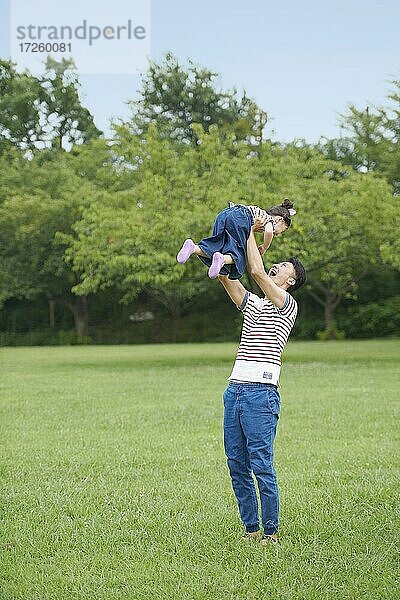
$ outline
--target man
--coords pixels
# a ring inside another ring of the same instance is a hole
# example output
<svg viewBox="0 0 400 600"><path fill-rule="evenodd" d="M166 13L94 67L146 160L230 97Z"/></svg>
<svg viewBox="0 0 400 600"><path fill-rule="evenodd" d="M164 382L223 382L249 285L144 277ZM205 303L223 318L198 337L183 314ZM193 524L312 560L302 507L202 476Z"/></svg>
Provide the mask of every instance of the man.
<svg viewBox="0 0 400 600"><path fill-rule="evenodd" d="M306 280L304 267L297 259L292 258L285 262L275 264L266 274L253 232L261 225L256 221L247 243L247 257L250 273L264 294L264 298L248 292L238 280L231 280L226 276L219 276L220 281L233 301L244 316L241 338L235 362L224 397L224 445L233 488L238 503L240 515L246 529L245 537L260 538L260 531L257 498L252 473L256 478L260 494L263 531L262 544L277 543L279 504L279 498L276 475L273 462L273 447L280 410L280 399L278 387L282 353L297 315L297 303L289 292L299 288Z"/></svg>

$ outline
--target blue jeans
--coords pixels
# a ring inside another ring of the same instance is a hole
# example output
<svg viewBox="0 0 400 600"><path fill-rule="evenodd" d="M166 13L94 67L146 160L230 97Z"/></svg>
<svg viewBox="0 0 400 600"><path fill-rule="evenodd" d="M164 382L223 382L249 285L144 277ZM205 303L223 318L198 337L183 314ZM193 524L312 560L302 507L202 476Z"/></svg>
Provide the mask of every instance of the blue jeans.
<svg viewBox="0 0 400 600"><path fill-rule="evenodd" d="M238 504L241 518L248 532L253 532L259 530L258 504L252 472L256 478L260 495L262 523L265 534L275 534L278 530L279 498L276 474L273 463L273 447L280 410L280 398L276 387L270 384L256 383L240 383L230 382L224 394L224 445L233 488Z"/></svg>

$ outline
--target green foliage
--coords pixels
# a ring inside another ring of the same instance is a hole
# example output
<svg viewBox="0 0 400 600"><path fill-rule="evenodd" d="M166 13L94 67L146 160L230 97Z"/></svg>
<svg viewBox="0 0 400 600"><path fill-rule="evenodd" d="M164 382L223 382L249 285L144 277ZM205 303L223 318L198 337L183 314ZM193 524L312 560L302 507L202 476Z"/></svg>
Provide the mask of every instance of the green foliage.
<svg viewBox="0 0 400 600"><path fill-rule="evenodd" d="M40 80L32 75L26 70L21 73L17 72L14 64L10 61L0 59L0 151L6 149L10 144L23 148L34 148L37 142L45 137L45 123L40 120L40 104L42 91Z"/></svg>
<svg viewBox="0 0 400 600"><path fill-rule="evenodd" d="M73 345L84 345L91 344L92 340L90 336L84 335L78 335L75 330L67 330L69 331L62 330L58 330L58 336L59 344L64 346Z"/></svg>
<svg viewBox="0 0 400 600"><path fill-rule="evenodd" d="M356 170L376 172L386 179L392 186L393 192L397 197L400 193L400 81L393 81L393 90L388 97L391 103L386 107L371 108L367 106L365 110L360 109L351 104L348 113L342 117L342 128L349 134L337 139L327 140L319 146L329 158L340 161L344 164L350 165Z"/></svg>
<svg viewBox="0 0 400 600"><path fill-rule="evenodd" d="M112 149L116 166L108 189L96 195L73 227L77 236L68 238L67 257L77 272L81 273L80 282L74 288L75 293L86 294L114 287L120 291L123 302L131 301L142 289L150 289L171 311L179 314L187 302L210 285L201 266L193 259L183 268L176 263L176 253L186 236L198 240L209 235L216 214L226 206L229 200L256 203L266 208L280 202L285 195L295 200L298 212L289 231L274 242L266 257L269 263L296 254L309 270L310 293L326 308L325 318L328 329L336 307L344 298L356 296L358 282L372 265L381 263L380 247L393 242L399 217L392 203L389 185L372 175L348 172L336 162L327 160L321 153L308 147L289 146L284 148L265 142L261 153L252 156L247 145L232 138L222 138L215 126L205 133L200 126L194 126L199 143L196 148L189 145L179 145L167 138L153 125L143 137L133 135L128 128L120 126ZM372 215L379 215L379 227Z"/></svg>
<svg viewBox="0 0 400 600"><path fill-rule="evenodd" d="M171 139L165 139L153 125L145 137L132 136L126 128L120 127L116 141L112 148L119 168L114 171L114 191L98 194L94 201L83 213L83 218L74 225L77 236L70 244L67 255L76 270L82 273L81 282L74 289L76 293L92 293L114 285L123 292L123 299L127 302L148 286L165 294L169 285L183 280L179 288L175 286L171 293L176 300L178 294L195 295L204 285L204 270L200 277L192 262L186 271L176 263L176 254L182 240L190 235L196 238L204 237L210 231L216 212L223 209L236 193L236 184L243 162L241 146L237 148L236 156L231 155L232 145L224 144L214 126L207 135L198 125L196 129L200 143L197 149L191 146L178 147ZM191 284L185 287L185 281Z"/></svg>
<svg viewBox="0 0 400 600"><path fill-rule="evenodd" d="M101 133L94 124L93 117L87 108L83 107L79 95L80 86L73 59L63 59L59 62L48 56L43 75L35 77L26 70L19 74L11 61L0 60L0 152L10 144L22 149L34 151L41 148L63 148L86 142L90 139L99 137Z"/></svg>
<svg viewBox="0 0 400 600"><path fill-rule="evenodd" d="M382 257L385 263L389 265L398 270L400 270L400 240L398 234L396 239L385 240L380 247ZM397 233L398 231L398 216L394 223L394 227L397 227Z"/></svg>
<svg viewBox="0 0 400 600"><path fill-rule="evenodd" d="M176 263L176 254L184 238L199 240L209 235L216 215L231 201L258 205L267 208L281 202L284 197L292 198L298 212L289 231L274 241L265 258L267 264L297 255L309 271L307 288L313 309L322 306L326 337L336 336L335 313L342 303L357 298L359 285L375 269L400 268L398 199L391 193L397 190L398 158L398 85L391 97L393 108L362 112L352 107L346 121L353 135L317 148L297 143L284 146L260 139L266 115L246 97L216 89L216 74L191 64L183 68L170 53L161 64L152 63L143 81L142 97L134 106L132 122L116 124L114 140L101 139L88 110L79 101L79 82L72 61L48 59L42 77L17 72L12 62L0 61L0 305L14 299L55 300L72 311L80 337L87 335L88 295L94 296L93 306L101 304L100 295L108 292L115 302L131 303L144 292L169 314L171 329L161 339L181 339L182 323L189 324L188 313L198 310L195 300L211 294L216 284L208 280L204 266L194 257L183 267ZM299 336L315 335L321 328L319 316L298 327ZM202 332L201 317L193 316ZM339 326L348 333L353 328Z"/></svg>
<svg viewBox="0 0 400 600"><path fill-rule="evenodd" d="M345 332L341 330L337 329L335 321L331 321L326 329L321 331L317 331L316 338L321 341L338 340L345 340Z"/></svg>
<svg viewBox="0 0 400 600"><path fill-rule="evenodd" d="M61 329L57 331L53 329L43 329L30 331L27 333L4 333L0 332L0 346L9 346L13 347L22 346L60 346L83 345L87 345L93 343L91 336L79 335L74 328L74 330L65 330Z"/></svg>
<svg viewBox="0 0 400 600"><path fill-rule="evenodd" d="M78 219L82 207L90 196L91 192L90 184L78 177L68 166L68 160L61 154L51 155L51 160L43 163L42 159L23 160L18 157L9 170L0 173L0 187L7 196L0 205L0 236L2 240L0 251L0 270L2 282L0 297L0 303L12 297L33 298L39 294L44 294L50 297L67 294L74 281L74 274L68 268L64 260L64 248L55 237L56 232L69 232L72 224Z"/></svg>
<svg viewBox="0 0 400 600"><path fill-rule="evenodd" d="M345 328L349 337L358 338L393 336L399 335L400 331L400 294L393 297L385 298L378 302L371 302L366 304L356 305L348 309L347 313L340 319L340 325Z"/></svg>
<svg viewBox="0 0 400 600"><path fill-rule="evenodd" d="M298 191L293 197L300 196L299 211L294 220L295 227L284 236L283 245L290 244L289 248L303 260L308 269L308 288L314 299L324 307L326 328L329 329L337 306L346 298L357 298L357 290L360 281L374 265L382 265L383 260L388 260L384 252L385 247L392 248L397 241L397 231L400 226L400 217L388 183L374 175L348 171L339 163L325 159L318 153L312 153L308 147L292 147L287 152L297 155L299 162L295 184Z"/></svg>
<svg viewBox="0 0 400 600"><path fill-rule="evenodd" d="M209 131L211 125L216 124L222 133L233 132L238 139L246 139L252 136L260 142L263 129L267 121L267 115L244 93L239 99L236 90L224 92L217 89L216 84L217 74L205 68L198 67L190 60L187 67L182 67L172 53L167 53L163 61L159 63L151 61L147 72L143 78L140 100L131 103L133 113L130 125L135 133L144 134L152 124L157 123L158 128L167 136L177 140L196 144L198 140L193 124L200 124L205 132Z"/></svg>
<svg viewBox="0 0 400 600"><path fill-rule="evenodd" d="M90 111L82 105L79 95L80 84L73 60L62 58L59 63L48 55L46 62L45 71L40 81L42 92L40 99L41 116L46 122L46 132L52 146L61 148L84 143L91 139L98 138L101 133L95 125Z"/></svg>

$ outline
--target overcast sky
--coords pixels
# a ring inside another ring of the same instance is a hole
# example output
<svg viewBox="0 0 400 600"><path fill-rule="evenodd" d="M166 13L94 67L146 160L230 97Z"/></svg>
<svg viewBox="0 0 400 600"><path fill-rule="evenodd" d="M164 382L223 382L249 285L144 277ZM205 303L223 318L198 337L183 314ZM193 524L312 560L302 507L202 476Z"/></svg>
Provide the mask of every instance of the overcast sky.
<svg viewBox="0 0 400 600"><path fill-rule="evenodd" d="M330 137L339 135L338 116L350 102L360 106L382 104L391 88L389 80L400 79L400 0L290 0L282 1L258 0L203 0L196 2L181 0L151 0L151 58L158 60L170 49L181 60L191 59L220 73L221 87L244 89L271 117L269 131L274 130L274 139L288 141L298 137L315 142L322 135ZM81 75L83 100L93 113L98 127L108 132L110 118L128 116L126 100L134 97L140 85L139 75ZM7 6L11 0L0 0L1 25L0 54L6 58L9 53L9 41L7 37ZM118 0L113 0L112 6L118 11Z"/></svg>

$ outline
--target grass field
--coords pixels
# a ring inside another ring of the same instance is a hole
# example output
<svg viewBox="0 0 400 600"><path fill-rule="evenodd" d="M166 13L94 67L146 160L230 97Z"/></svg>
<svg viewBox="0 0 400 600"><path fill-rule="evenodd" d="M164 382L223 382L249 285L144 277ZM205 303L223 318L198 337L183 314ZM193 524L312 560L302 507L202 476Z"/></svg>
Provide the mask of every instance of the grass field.
<svg viewBox="0 0 400 600"><path fill-rule="evenodd" d="M222 395L236 349L232 344L98 347L10 348L1 350L1 484L0 598L5 599L213 599L391 599L400 598L398 575L399 514L397 506L399 435L398 404L400 345L398 339L345 342L291 342L286 350L282 381L282 409L276 444L276 463L281 495L281 546L264 548L241 540L242 531L225 461L222 440Z"/></svg>

